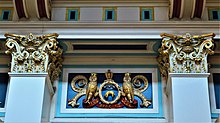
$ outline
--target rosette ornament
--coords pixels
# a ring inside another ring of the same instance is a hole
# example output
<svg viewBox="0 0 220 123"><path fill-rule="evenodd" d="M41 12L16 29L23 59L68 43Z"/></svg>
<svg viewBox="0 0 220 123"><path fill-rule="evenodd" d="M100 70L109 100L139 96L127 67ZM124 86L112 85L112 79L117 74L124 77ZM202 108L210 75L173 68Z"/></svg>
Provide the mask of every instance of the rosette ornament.
<svg viewBox="0 0 220 123"><path fill-rule="evenodd" d="M12 58L11 63L11 72L14 73L45 73L47 72L50 78L51 82L52 82L57 79L61 71L62 66L62 62L63 60L61 56L63 51L62 50L58 45L59 42L56 40L58 36L59 35L55 33L53 34L49 34L41 36L34 36L31 32L30 34L26 36L22 35L10 34L6 33L5 35L6 39L6 45L5 43L7 50L4 52L7 54L11 54Z"/></svg>
<svg viewBox="0 0 220 123"><path fill-rule="evenodd" d="M168 76L168 73L207 73L208 71L208 65L207 58L209 54L214 54L213 47L214 49L214 43L213 39L215 35L214 33L199 35L194 35L194 36L188 33L182 36L178 36L176 35L163 33L162 35L161 33L162 41L162 45L159 51L158 61L160 69L162 75L166 77Z"/></svg>

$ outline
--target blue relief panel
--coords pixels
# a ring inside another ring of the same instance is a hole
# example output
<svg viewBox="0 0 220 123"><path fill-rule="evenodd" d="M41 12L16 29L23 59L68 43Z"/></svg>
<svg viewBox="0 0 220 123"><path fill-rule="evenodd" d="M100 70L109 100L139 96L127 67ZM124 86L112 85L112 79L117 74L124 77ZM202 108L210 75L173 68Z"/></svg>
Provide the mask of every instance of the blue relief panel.
<svg viewBox="0 0 220 123"><path fill-rule="evenodd" d="M68 78L68 84L66 106L67 109L76 108L101 108L108 109L115 108L113 109L124 108L131 108L135 109L140 108L145 108L151 109L153 108L152 91L152 73L132 73L128 74L122 73L111 73L109 70L109 73L96 73L95 75L97 80L97 84L91 84L93 80L91 79L93 75L90 73L69 73ZM97 87L96 91L92 91L93 87Z"/></svg>
<svg viewBox="0 0 220 123"><path fill-rule="evenodd" d="M220 109L220 73L213 73L213 77L214 87L215 94L216 106L217 109Z"/></svg>
<svg viewBox="0 0 220 123"><path fill-rule="evenodd" d="M5 104L5 101L7 89L8 80L9 78L8 73L0 73L0 108L4 108Z"/></svg>

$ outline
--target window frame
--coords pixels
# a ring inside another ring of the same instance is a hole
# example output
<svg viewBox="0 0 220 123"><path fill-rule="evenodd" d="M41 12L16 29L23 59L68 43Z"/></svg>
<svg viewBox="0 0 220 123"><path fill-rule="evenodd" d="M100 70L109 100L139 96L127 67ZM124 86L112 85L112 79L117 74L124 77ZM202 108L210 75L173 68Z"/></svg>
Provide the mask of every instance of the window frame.
<svg viewBox="0 0 220 123"><path fill-rule="evenodd" d="M220 21L220 8L218 7L211 7L213 8L208 8L208 12L209 20L212 21ZM213 11L217 11L218 17L218 19L213 19Z"/></svg>
<svg viewBox="0 0 220 123"><path fill-rule="evenodd" d="M118 117L117 116L121 117L122 115L128 117L132 117L136 121L138 117L140 121L146 121L166 121L164 113L164 105L165 107L167 106L163 104L162 99L165 95L162 91L162 87L164 86L158 69L157 66L148 67L146 68L142 67L132 68L126 66L106 67L98 66L100 67L88 66L86 68L78 66L78 67L65 66L62 70L62 74L60 80L55 82L55 84L58 89L55 94L54 96L56 97L52 104L51 111L52 111L51 116L52 122L59 122L60 120L68 122L77 121L81 121L82 116L83 117L87 117L87 122L91 121L89 120L95 121L99 121L104 118L109 120L113 120ZM96 73L103 72L107 72L105 71L109 69L115 73L121 73L128 72L132 73L135 72L140 73L144 72L145 73L152 73L152 81L153 105L153 109L148 109L148 111L147 112L144 108L141 112L140 109L135 109L135 111L130 109L130 111L121 109L119 112L120 109L116 109L116 111L111 110L107 109L102 109L101 108L99 112L92 110L94 111L82 111L81 109L80 113L78 108L74 110L66 108L67 91L65 91L67 88L68 78L68 74L71 73L79 73L98 72ZM119 118L125 120L126 120L126 118ZM160 117L160 119L157 118ZM151 120L148 119L151 118ZM118 113L123 113L121 114Z"/></svg>
<svg viewBox="0 0 220 123"><path fill-rule="evenodd" d="M11 21L12 20L13 12L13 8L1 8L0 11L0 21ZM2 18L4 17L4 12L9 12L8 17L8 19L7 20Z"/></svg>
<svg viewBox="0 0 220 123"><path fill-rule="evenodd" d="M103 8L103 21L117 21L117 8L115 7L109 7L111 8L107 7L109 8ZM111 11L112 11L112 19L108 19L107 16L108 18L108 12Z"/></svg>
<svg viewBox="0 0 220 123"><path fill-rule="evenodd" d="M152 7L140 7L140 20L143 21L153 21L154 19L154 8ZM144 13L145 11L149 11L149 19L145 19L145 14Z"/></svg>
<svg viewBox="0 0 220 123"><path fill-rule="evenodd" d="M66 11L66 21L79 21L80 19L80 9L78 8L67 8ZM71 12L75 12L75 19L71 19L70 16Z"/></svg>

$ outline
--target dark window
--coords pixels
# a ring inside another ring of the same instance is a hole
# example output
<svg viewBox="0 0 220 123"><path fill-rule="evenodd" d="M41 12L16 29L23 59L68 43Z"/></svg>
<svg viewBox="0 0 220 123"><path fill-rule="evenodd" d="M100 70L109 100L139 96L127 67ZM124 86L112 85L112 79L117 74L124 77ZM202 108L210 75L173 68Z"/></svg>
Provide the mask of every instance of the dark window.
<svg viewBox="0 0 220 123"><path fill-rule="evenodd" d="M9 11L4 11L3 14L3 20L8 20L9 18Z"/></svg>
<svg viewBox="0 0 220 123"><path fill-rule="evenodd" d="M75 51L76 50L147 50L147 46L145 45L73 45Z"/></svg>
<svg viewBox="0 0 220 123"><path fill-rule="evenodd" d="M5 104L5 101L7 89L8 80L9 78L8 73L0 73L0 108L4 108Z"/></svg>
<svg viewBox="0 0 220 123"><path fill-rule="evenodd" d="M217 109L220 109L220 73L213 73L213 77L214 87L215 94L216 106Z"/></svg>
<svg viewBox="0 0 220 123"><path fill-rule="evenodd" d="M218 19L218 11L212 11L213 19Z"/></svg>
<svg viewBox="0 0 220 123"><path fill-rule="evenodd" d="M150 19L150 12L148 11L144 11L144 19Z"/></svg>
<svg viewBox="0 0 220 123"><path fill-rule="evenodd" d="M70 18L71 20L75 20L76 18L76 11L71 11L70 14Z"/></svg>
<svg viewBox="0 0 220 123"><path fill-rule="evenodd" d="M113 11L107 11L107 19L113 19Z"/></svg>

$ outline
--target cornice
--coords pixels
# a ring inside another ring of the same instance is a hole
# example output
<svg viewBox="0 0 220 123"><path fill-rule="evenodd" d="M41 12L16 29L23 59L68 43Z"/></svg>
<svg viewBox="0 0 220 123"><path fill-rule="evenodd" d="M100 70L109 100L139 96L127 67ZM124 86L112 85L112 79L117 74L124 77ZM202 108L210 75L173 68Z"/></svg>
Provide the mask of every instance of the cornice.
<svg viewBox="0 0 220 123"><path fill-rule="evenodd" d="M56 33L60 34L59 38L98 38L97 35L101 35L103 39L103 37L113 38L116 36L115 38L128 38L135 35L138 35L138 37L132 37L135 38L161 38L159 35L164 32L169 33L180 34L184 33L189 32L193 34L199 34L208 33L212 32L216 34L216 38L219 38L220 33L219 30L220 26L219 22L215 21L174 21L152 22L140 22L126 23L116 22L112 23L108 22L93 23L79 22L76 23L64 21L54 22L56 21L20 21L18 22L0 22L0 38L4 38L4 34L7 32L12 33L23 34L27 34L31 32L35 34Z"/></svg>
<svg viewBox="0 0 220 123"><path fill-rule="evenodd" d="M173 21L153 22L127 22L129 23L123 22L80 22L74 23L76 22L62 21L38 21L33 21L27 22L29 21L10 22L2 21L4 22L0 22L0 28L43 28L41 27L48 28L132 28L130 27L137 28L208 28L206 27L212 28L216 28L216 29L220 27L220 22L216 21L180 21Z"/></svg>

